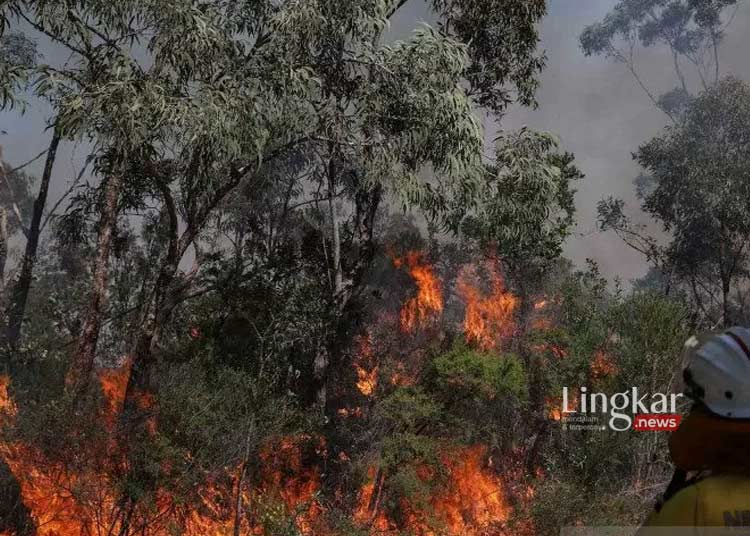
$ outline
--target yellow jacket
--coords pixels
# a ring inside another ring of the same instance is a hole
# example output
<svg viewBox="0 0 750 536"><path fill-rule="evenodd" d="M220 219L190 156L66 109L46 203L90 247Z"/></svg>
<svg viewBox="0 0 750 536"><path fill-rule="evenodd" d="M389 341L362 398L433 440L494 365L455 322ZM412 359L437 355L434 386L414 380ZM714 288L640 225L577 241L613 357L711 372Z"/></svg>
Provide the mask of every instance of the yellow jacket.
<svg viewBox="0 0 750 536"><path fill-rule="evenodd" d="M721 474L708 477L679 491L664 504L658 512L653 512L646 522L644 527L750 527L750 476L744 476L728 474ZM640 532L647 534L648 530Z"/></svg>

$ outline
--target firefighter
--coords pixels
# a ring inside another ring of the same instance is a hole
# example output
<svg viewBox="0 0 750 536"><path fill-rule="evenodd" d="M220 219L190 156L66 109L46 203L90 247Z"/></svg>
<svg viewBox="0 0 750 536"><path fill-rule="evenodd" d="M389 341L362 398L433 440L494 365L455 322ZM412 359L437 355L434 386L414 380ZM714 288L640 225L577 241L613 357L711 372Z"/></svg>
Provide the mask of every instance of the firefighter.
<svg viewBox="0 0 750 536"><path fill-rule="evenodd" d="M750 527L750 329L735 327L721 333L690 339L686 345L685 362L683 373L687 394L694 402L692 409L669 439L670 455L676 467L675 474L661 502L647 520L642 533L648 534L648 527L733 527Z"/></svg>

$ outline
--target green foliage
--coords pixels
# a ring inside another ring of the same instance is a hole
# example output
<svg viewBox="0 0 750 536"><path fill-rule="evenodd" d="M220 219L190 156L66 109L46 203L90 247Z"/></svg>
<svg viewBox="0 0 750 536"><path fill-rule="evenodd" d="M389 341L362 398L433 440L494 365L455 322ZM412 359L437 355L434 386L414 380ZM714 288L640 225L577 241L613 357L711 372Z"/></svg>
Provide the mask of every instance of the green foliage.
<svg viewBox="0 0 750 536"><path fill-rule="evenodd" d="M566 350L565 356L552 359L545 374L548 380L548 397L560 397L563 385L574 393L582 384L609 395L637 387L640 393L673 392L682 353L682 346L687 336L685 308L679 301L654 291L636 292L626 295L608 293L595 271L575 275L562 284L563 299L559 319L561 324L558 331L546 335ZM667 480L672 470L667 454L665 435L595 430L563 430L556 426L543 458L547 477L540 483L532 513L541 534L555 534L559 527L578 523L605 525L640 523L662 489L648 484ZM614 368L606 377L592 377L592 364L598 352L604 353Z"/></svg>
<svg viewBox="0 0 750 536"><path fill-rule="evenodd" d="M406 387L397 389L390 395L381 401L378 406L378 415L392 427L407 430L416 431L439 417L440 413L440 406L432 397L419 388L410 388Z"/></svg>
<svg viewBox="0 0 750 536"><path fill-rule="evenodd" d="M0 109L13 108L18 102L17 93L25 88L28 83L30 70L35 64L37 59L36 44L20 32L6 32L5 21L0 15Z"/></svg>
<svg viewBox="0 0 750 536"><path fill-rule="evenodd" d="M545 65L545 55L536 53L539 37L536 25L546 13L546 2L539 0L433 0L432 4L441 17L441 30L468 45L468 54L471 61L464 74L472 89L471 93L479 105L499 114L515 99L528 106L535 104L534 93L538 86L536 75Z"/></svg>
<svg viewBox="0 0 750 536"><path fill-rule="evenodd" d="M626 65L638 84L656 107L664 112L674 122L680 121L693 93L685 67L692 67L700 83L701 90L705 90L720 80L720 58L719 47L726 29L735 15L725 15L725 11L732 6L738 9L737 0L621 0L601 22L590 25L580 34L580 44L585 55L603 55L615 61ZM646 47L663 47L669 51L669 62L680 86L662 95L655 94L648 88L634 61L634 50L639 45Z"/></svg>
<svg viewBox="0 0 750 536"><path fill-rule="evenodd" d="M737 0L722 0L680 1L666 2L662 0L623 0L608 14L602 22L587 27L580 37L581 45L586 55L601 54L613 54L616 39L628 40L637 38L643 46L648 47L660 42L674 46L677 52L683 54L696 53L705 45L705 41L721 36L721 13L724 8L737 4Z"/></svg>
<svg viewBox="0 0 750 536"><path fill-rule="evenodd" d="M733 314L730 292L746 278L748 257L745 245L750 232L747 169L749 155L744 140L749 135L747 126L750 119L750 90L747 84L734 78L728 78L694 98L685 112L683 121L641 146L635 155L636 160L650 175L650 187L642 192L642 208L659 222L670 235L669 243L663 247L630 222L624 212L624 204L618 199L600 203L599 216L601 228L614 230L660 265L662 272L669 272L690 291L698 314L715 326L718 317L726 324L731 322Z"/></svg>
<svg viewBox="0 0 750 536"><path fill-rule="evenodd" d="M655 188L644 197L643 208L674 234L672 255L678 260L678 269L686 270L688 266L719 260L721 256L720 248L728 245L737 259L742 264L739 248L750 231L749 205L745 202L748 194L747 165L749 156L744 140L750 133L747 126L750 119L750 87L740 80L729 78L707 92L697 97L688 110L684 123L643 145L636 154L636 159L653 177Z"/></svg>
<svg viewBox="0 0 750 536"><path fill-rule="evenodd" d="M259 496L253 503L252 507L255 511L253 513L265 533L275 536L301 536L301 533L296 523L298 512L290 512L289 508L281 501L265 496ZM300 505L300 513L302 512L305 505Z"/></svg>
<svg viewBox="0 0 750 536"><path fill-rule="evenodd" d="M459 398L478 397L488 400L507 397L523 398L525 394L526 383L523 365L518 358L512 355L499 356L495 354L478 352L467 348L458 346L450 352L444 354L436 358L433 362L436 374L436 386L442 391L443 396Z"/></svg>
<svg viewBox="0 0 750 536"><path fill-rule="evenodd" d="M466 235L479 241L487 248L495 248L505 261L520 267L545 267L560 256L563 244L573 230L575 211L573 181L584 177L574 164L572 154L557 152L557 141L549 134L535 132L524 128L517 132L501 136L497 143L495 164L488 170L489 174L478 196L481 200L476 213L470 213L462 225Z"/></svg>

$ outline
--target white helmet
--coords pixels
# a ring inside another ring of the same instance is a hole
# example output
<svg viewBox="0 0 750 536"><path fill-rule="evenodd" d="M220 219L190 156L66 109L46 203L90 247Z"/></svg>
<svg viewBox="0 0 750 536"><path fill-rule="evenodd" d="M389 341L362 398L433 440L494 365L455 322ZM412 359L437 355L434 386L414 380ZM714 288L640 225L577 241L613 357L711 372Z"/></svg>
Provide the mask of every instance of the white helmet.
<svg viewBox="0 0 750 536"><path fill-rule="evenodd" d="M733 327L722 333L700 339L693 337L686 342L686 365L683 371L683 376L690 396L703 404L713 413L727 418L738 419L750 418L750 329L739 327Z"/></svg>

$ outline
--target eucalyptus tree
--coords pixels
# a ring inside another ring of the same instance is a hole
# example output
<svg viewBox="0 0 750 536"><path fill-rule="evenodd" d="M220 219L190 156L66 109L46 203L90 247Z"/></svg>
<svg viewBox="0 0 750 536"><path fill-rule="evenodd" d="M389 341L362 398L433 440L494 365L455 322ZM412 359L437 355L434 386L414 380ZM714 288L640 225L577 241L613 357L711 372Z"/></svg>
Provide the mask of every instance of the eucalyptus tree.
<svg viewBox="0 0 750 536"><path fill-rule="evenodd" d="M19 92L26 88L30 77L30 71L37 59L36 44L21 32L9 32L5 26L8 21L2 20L3 24L0 28L0 110L24 103L19 97Z"/></svg>
<svg viewBox="0 0 750 536"><path fill-rule="evenodd" d="M634 157L654 178L653 187L642 196L642 208L659 222L671 237L664 248L652 243L652 251L665 257L677 277L687 282L700 313L714 324L732 325L738 298L731 295L733 289L740 298L748 273L748 248L750 244L750 207L748 200L750 153L748 142L750 138L750 88L747 83L734 78L727 78L695 99L688 109L683 122L678 126L670 128L640 147ZM623 235L633 231L616 202L603 203L600 212L606 225Z"/></svg>
<svg viewBox="0 0 750 536"><path fill-rule="evenodd" d="M637 83L654 105L665 113L674 121L678 120L689 99L696 91L690 75L697 79L698 90L706 90L709 86L718 82L721 76L720 47L726 29L732 21L741 2L731 0L620 0L601 22L590 25L580 34L580 43L583 51L587 56L602 55L618 63L625 65ZM641 73L637 64L636 52L639 45L643 47L664 47L668 52L670 62L678 83L676 89L660 95L651 89Z"/></svg>
<svg viewBox="0 0 750 536"><path fill-rule="evenodd" d="M601 22L588 26L580 36L581 47L586 55L602 55L615 62L625 65L653 105L665 113L676 129L703 105L692 102L704 95L721 82L721 44L726 31L743 3L736 0L621 0ZM600 226L602 230L615 230L627 245L643 254L655 269L664 292L691 295L696 322L708 321L713 315L707 302L712 300L717 290L704 288L703 277L697 279L675 264L679 256L671 248L679 242L685 243L685 237L668 236L668 244L650 232L647 225L635 223L626 213L624 201L616 199L608 199L599 204ZM665 63L674 72L676 88L661 95L651 88L638 67L636 53L639 47L662 49L669 54ZM656 167L654 162L644 166L646 171L636 179L636 193L645 211L660 220L659 216L647 207L653 191L663 188L657 173L648 173ZM699 236L705 229L697 225L692 232ZM706 138L707 146L696 153L714 150ZM684 170L686 174L703 174L702 170ZM722 264L721 260L717 257L710 264ZM717 323L714 319L709 322L709 327ZM718 212L712 218L723 218ZM701 256L709 251L701 249ZM657 144L661 136L654 139ZM675 228L668 226L670 232Z"/></svg>
<svg viewBox="0 0 750 536"><path fill-rule="evenodd" d="M315 188L310 200L324 209L327 275L337 320L328 329L328 341L317 350L314 369L320 403L324 406L330 365L338 363L348 327L346 319L363 287L364 276L373 257L373 231L379 207L389 199L406 208L419 208L433 221L446 225L449 201L460 198L469 203L484 179L481 169L482 136L473 112L479 107L499 116L511 101L532 105L537 75L545 60L536 50L538 37L535 25L545 12L545 2L431 1L438 29L420 28L407 40L385 44L384 33L387 24L407 2L369 0L345 3L314 1L285 5L278 14L285 31L277 33L278 47L291 62L307 65L321 83L311 97L313 135L307 148L310 157L306 169Z"/></svg>
<svg viewBox="0 0 750 536"><path fill-rule="evenodd" d="M30 222L25 222L18 208L18 201L11 180L15 175L4 169L3 197L8 199L13 206L16 223L20 226L26 239L26 245L18 280L12 286L10 305L7 312L8 324L0 336L0 345L15 349L19 338L35 263L41 230L41 224L48 193L52 170L60 140L60 132L55 128L47 154L47 159L41 180L38 194L29 218ZM6 27L7 21L3 17L0 21L0 109L12 108L17 106L23 109L26 103L21 93L25 91L33 80L38 57L35 43L21 32L8 32ZM8 212L5 207L0 215L0 232L3 236L3 273L7 250Z"/></svg>
<svg viewBox="0 0 750 536"><path fill-rule="evenodd" d="M572 232L575 221L574 181L584 177L575 165L573 155L559 150L557 139L550 135L524 128L519 131L502 134L496 141L495 161L487 169L488 176L480 191L477 209L465 215L462 224L464 233L469 237L478 240L485 250L494 248L501 257L518 285L530 284L561 256L563 245Z"/></svg>
<svg viewBox="0 0 750 536"><path fill-rule="evenodd" d="M328 232L325 239L332 298L340 318L360 285L371 252L374 217L383 199L393 195L408 207L420 207L437 219L451 197L476 190L480 166L481 132L472 107L482 105L499 114L515 93L522 103L533 103L534 75L544 63L534 50L538 41L535 25L544 12L544 2L436 2L433 6L440 18L440 31L423 28L406 41L386 45L381 42L388 21L406 2L361 1L349 3L312 1L233 4L182 2L165 5L130 1L105 16L137 21L137 28L109 23L87 35L116 58L127 57L129 68L111 66L117 73L135 71L126 82L135 88L128 100L102 91L83 93L74 114L76 122L100 116L99 124L125 122L106 147L99 165L109 184L120 182L138 188L121 192L121 200L142 211L146 197L164 223L164 251L155 262L156 268L140 293L130 393L147 388L162 330L178 304L201 288L202 238L208 238L210 223L243 184L252 188L292 151L303 152L306 164L289 192L305 191L301 184L315 185L313 197L293 204L326 206ZM107 209L102 212L92 303L83 327L73 371L90 371L103 312L107 251L115 210ZM322 403L335 327L335 321L327 344L320 347L316 369ZM73 209L64 228L71 230L87 228L77 219L88 211ZM179 268L191 248L196 262L187 274ZM342 241L360 252L353 260L342 258ZM135 147L131 152L112 159L107 151L121 152L121 147ZM96 3L86 20L97 20ZM104 206L112 205L113 196L104 195ZM107 106L112 98L120 99L116 108ZM143 60L143 48L154 58ZM139 114L136 122L127 106ZM504 50L502 60L492 54ZM435 176L424 179L427 169Z"/></svg>
<svg viewBox="0 0 750 536"><path fill-rule="evenodd" d="M0 190L2 194L0 198L0 291L5 291L6 264L9 252L11 237L19 232L28 233L26 227L31 200L31 195L28 187L33 183L32 179L21 171L14 168L2 160L2 153L0 149Z"/></svg>

